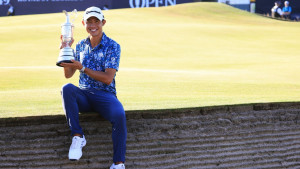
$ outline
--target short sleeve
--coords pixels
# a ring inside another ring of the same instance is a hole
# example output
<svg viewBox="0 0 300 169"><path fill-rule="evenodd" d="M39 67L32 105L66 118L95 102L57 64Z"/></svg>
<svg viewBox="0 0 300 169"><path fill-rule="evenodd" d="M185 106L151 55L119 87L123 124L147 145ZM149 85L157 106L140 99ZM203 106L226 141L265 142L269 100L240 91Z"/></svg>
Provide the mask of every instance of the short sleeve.
<svg viewBox="0 0 300 169"><path fill-rule="evenodd" d="M120 45L116 43L115 43L109 47L107 52L106 55L105 65L105 69L110 68L116 69L118 72L120 59L121 48L120 50Z"/></svg>

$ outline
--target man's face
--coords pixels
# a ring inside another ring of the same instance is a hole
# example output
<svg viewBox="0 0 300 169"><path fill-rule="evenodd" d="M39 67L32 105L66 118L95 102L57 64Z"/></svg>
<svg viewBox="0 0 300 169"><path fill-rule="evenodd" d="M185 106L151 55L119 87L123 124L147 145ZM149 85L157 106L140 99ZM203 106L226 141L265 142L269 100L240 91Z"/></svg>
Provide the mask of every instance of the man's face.
<svg viewBox="0 0 300 169"><path fill-rule="evenodd" d="M287 3L285 3L285 6L288 7L290 5Z"/></svg>
<svg viewBox="0 0 300 169"><path fill-rule="evenodd" d="M105 20L101 21L97 18L95 17L90 17L90 19L89 17L85 23L83 21L84 27L85 25L86 31L91 35L89 36L96 37L101 36L102 34L102 30L103 32L102 27L104 26L105 22Z"/></svg>

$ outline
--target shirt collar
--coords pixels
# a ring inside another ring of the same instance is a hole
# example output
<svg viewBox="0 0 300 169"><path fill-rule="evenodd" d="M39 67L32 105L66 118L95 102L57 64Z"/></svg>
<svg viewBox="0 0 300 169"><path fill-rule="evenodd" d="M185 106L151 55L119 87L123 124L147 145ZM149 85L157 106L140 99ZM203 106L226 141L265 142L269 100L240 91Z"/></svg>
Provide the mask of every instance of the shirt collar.
<svg viewBox="0 0 300 169"><path fill-rule="evenodd" d="M104 45L108 42L108 38L104 32L103 33L102 37L100 43L101 44L99 44L93 49L97 49L103 47L101 46L106 46ZM91 46L90 40L89 36L85 39L85 43Z"/></svg>

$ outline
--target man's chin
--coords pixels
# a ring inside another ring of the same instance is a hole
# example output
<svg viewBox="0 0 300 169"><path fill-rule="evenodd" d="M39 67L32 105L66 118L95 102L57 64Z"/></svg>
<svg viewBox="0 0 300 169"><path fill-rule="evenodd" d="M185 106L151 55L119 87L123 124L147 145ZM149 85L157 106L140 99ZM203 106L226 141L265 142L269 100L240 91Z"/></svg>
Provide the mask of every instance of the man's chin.
<svg viewBox="0 0 300 169"><path fill-rule="evenodd" d="M101 35L101 33L89 33L91 37L100 37Z"/></svg>

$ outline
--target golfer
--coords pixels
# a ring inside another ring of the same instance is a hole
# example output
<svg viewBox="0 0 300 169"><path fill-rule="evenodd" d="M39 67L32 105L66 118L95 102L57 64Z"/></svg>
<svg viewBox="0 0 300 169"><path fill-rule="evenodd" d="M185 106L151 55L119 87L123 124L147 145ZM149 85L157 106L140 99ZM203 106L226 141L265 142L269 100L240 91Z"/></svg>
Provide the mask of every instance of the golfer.
<svg viewBox="0 0 300 169"><path fill-rule="evenodd" d="M96 7L90 7L85 10L82 23L86 30L89 36L85 39L78 42L76 46L75 59L70 63L61 63L61 65L64 69L64 74L66 78L71 78L77 70L80 71L79 83L79 87L69 83L62 87L62 94L63 106L66 116L69 127L70 126L72 138L72 143L70 147L68 156L70 160L75 161L80 159L82 155L82 149L86 144L87 142L79 122L79 112L89 112L93 111L98 113L106 119L110 121L112 125L113 157L113 163L109 169L124 169L126 146L126 141L127 133L125 112L123 107L116 95L115 80L116 73L119 69L120 55L120 45L110 38L103 32L103 28L106 23L104 16L100 8ZM62 42L61 49L67 45Z"/></svg>

